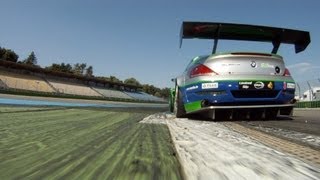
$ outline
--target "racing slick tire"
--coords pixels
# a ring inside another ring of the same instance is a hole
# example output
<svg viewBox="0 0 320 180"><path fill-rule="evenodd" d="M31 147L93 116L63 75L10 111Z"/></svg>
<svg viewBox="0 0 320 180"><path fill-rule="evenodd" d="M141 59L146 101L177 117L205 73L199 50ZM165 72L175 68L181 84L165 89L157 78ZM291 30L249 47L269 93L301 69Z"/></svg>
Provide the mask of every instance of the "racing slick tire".
<svg viewBox="0 0 320 180"><path fill-rule="evenodd" d="M182 98L182 94L179 89L180 88L176 87L175 99L174 108L174 112L177 118L182 118L186 116L186 112L183 104Z"/></svg>

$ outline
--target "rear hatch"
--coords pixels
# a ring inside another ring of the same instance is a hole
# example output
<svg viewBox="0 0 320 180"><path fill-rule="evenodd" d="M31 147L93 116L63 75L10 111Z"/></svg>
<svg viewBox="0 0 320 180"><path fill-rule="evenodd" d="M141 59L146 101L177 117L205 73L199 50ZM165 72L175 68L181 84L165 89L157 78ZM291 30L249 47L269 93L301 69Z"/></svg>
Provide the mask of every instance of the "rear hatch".
<svg viewBox="0 0 320 180"><path fill-rule="evenodd" d="M272 54L260 53L237 52L233 53L216 55L212 55L205 60L204 65L210 68L216 73L220 75L277 75L282 76L285 71L285 65L283 60L281 56Z"/></svg>

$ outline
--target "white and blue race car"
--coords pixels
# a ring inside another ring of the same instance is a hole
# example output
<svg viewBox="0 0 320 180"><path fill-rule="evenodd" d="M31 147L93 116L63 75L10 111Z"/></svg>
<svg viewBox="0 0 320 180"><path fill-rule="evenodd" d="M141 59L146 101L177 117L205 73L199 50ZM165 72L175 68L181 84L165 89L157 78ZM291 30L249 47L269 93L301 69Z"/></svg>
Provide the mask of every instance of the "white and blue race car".
<svg viewBox="0 0 320 180"><path fill-rule="evenodd" d="M304 51L310 42L310 37L309 32L289 29L261 26L239 24L219 23L197 22L183 22L181 32L181 43L184 38L214 39L214 45L212 54L204 56L198 56L192 59L185 70L181 75L174 79L175 87L171 90L170 105L170 109L175 113L176 117L184 117L188 114L201 113L205 113L212 118L221 117L225 119L244 118L259 119L264 118L269 119L274 118L278 115L291 115L295 102L294 98L295 90L295 83L281 56L276 54L281 43L294 44L296 53ZM216 52L218 40L238 40L251 41L270 42L274 45L271 53L251 52L236 52L218 53Z"/></svg>

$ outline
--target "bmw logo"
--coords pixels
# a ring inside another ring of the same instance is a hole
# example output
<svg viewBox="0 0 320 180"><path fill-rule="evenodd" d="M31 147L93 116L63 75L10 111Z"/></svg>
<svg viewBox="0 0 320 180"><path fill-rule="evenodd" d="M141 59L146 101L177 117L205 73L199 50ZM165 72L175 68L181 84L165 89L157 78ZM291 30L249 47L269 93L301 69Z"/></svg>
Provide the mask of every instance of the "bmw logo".
<svg viewBox="0 0 320 180"><path fill-rule="evenodd" d="M256 67L256 62L254 61L251 62L251 67L254 68Z"/></svg>

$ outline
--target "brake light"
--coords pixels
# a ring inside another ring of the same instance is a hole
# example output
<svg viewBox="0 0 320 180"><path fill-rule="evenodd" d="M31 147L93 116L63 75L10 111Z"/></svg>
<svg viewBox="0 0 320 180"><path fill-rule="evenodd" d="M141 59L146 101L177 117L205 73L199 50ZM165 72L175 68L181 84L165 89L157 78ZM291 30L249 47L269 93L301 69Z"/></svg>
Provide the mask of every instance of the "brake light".
<svg viewBox="0 0 320 180"><path fill-rule="evenodd" d="M197 66L193 69L192 70L190 73L190 77L192 78L197 76L208 75L212 74L217 75L217 73L216 73L212 70L206 66L202 64L201 64Z"/></svg>
<svg viewBox="0 0 320 180"><path fill-rule="evenodd" d="M283 76L291 76L291 75L288 69L286 68L284 72Z"/></svg>

